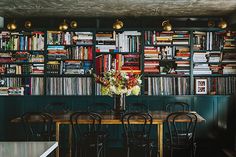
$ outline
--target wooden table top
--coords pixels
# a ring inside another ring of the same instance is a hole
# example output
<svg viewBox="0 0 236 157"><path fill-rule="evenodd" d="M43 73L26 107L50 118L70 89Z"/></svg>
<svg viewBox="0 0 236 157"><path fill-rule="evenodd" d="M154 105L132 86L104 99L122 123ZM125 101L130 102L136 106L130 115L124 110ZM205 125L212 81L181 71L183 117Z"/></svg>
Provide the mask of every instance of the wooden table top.
<svg viewBox="0 0 236 157"><path fill-rule="evenodd" d="M102 124L121 124L121 117L119 116L117 116L111 113L107 113L105 114L101 114L102 116ZM169 114L168 112L162 111L151 111L150 114L152 115L153 119L153 124L158 124L166 121L166 119ZM68 123L70 123L70 117L71 113L63 113L58 114L52 114L53 120L53 122ZM82 117L79 121L80 124L85 124L89 123L89 119L83 118ZM198 119L198 122L202 122L206 120L197 113L193 111L191 112L195 113ZM21 122L21 118L19 117L15 118L10 121L14 123ZM180 119L179 122L185 122L188 120L184 119ZM32 119L32 122L40 122L36 119ZM139 123L138 120L136 120L134 121L138 124Z"/></svg>

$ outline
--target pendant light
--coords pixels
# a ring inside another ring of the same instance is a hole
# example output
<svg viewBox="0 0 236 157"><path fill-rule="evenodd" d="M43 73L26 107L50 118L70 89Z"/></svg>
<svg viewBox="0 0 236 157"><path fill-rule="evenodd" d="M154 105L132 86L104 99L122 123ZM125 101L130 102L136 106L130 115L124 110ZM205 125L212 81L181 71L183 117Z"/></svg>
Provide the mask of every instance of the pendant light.
<svg viewBox="0 0 236 157"><path fill-rule="evenodd" d="M15 22L15 21L11 22L7 24L7 29L10 30L15 30L17 27L16 23Z"/></svg>
<svg viewBox="0 0 236 157"><path fill-rule="evenodd" d="M167 31L171 31L172 30L172 26L169 21L170 20L166 20L162 22L162 24L163 30Z"/></svg>
<svg viewBox="0 0 236 157"><path fill-rule="evenodd" d="M24 25L26 29L27 27L27 29L31 28L32 24L32 22L30 21L25 21Z"/></svg>
<svg viewBox="0 0 236 157"><path fill-rule="evenodd" d="M222 17L218 25L219 28L224 29L227 27L227 23Z"/></svg>
<svg viewBox="0 0 236 157"><path fill-rule="evenodd" d="M62 22L59 26L59 30L64 31L68 29L68 23L67 25L65 18L63 22L63 24Z"/></svg>
<svg viewBox="0 0 236 157"><path fill-rule="evenodd" d="M78 25L76 21L75 20L71 21L70 26L70 27L74 29L75 27L76 29Z"/></svg>
<svg viewBox="0 0 236 157"><path fill-rule="evenodd" d="M113 29L117 29L116 30L123 28L123 24L124 26L123 22L117 19L116 22L113 23Z"/></svg>

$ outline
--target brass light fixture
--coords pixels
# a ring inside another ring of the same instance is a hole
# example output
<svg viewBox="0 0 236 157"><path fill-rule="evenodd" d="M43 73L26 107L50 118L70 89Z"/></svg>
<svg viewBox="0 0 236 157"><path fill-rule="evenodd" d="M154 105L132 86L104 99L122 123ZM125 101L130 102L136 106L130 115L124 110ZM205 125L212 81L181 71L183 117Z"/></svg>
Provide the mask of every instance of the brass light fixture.
<svg viewBox="0 0 236 157"><path fill-rule="evenodd" d="M11 22L7 24L7 29L10 30L15 30L17 27L16 23L15 22L15 21Z"/></svg>
<svg viewBox="0 0 236 157"><path fill-rule="evenodd" d="M215 27L215 21L211 20L208 20L208 24L207 22L208 26L209 27Z"/></svg>
<svg viewBox="0 0 236 157"><path fill-rule="evenodd" d="M78 25L76 21L73 20L73 22L72 20L70 24L71 28L77 28Z"/></svg>
<svg viewBox="0 0 236 157"><path fill-rule="evenodd" d="M63 22L63 24L62 22L59 26L59 30L64 31L68 29L68 23L67 25L65 18Z"/></svg>
<svg viewBox="0 0 236 157"><path fill-rule="evenodd" d="M123 26L124 25L123 22L117 19L116 22L113 23L113 29L121 29Z"/></svg>
<svg viewBox="0 0 236 157"><path fill-rule="evenodd" d="M166 20L162 22L162 24L163 30L167 31L171 31L172 29L172 25L171 25L169 20Z"/></svg>
<svg viewBox="0 0 236 157"><path fill-rule="evenodd" d="M218 25L219 28L224 29L227 27L227 23L222 17Z"/></svg>
<svg viewBox="0 0 236 157"><path fill-rule="evenodd" d="M30 27L31 29L32 23L31 21L25 21L25 25L24 23L25 28L29 29Z"/></svg>

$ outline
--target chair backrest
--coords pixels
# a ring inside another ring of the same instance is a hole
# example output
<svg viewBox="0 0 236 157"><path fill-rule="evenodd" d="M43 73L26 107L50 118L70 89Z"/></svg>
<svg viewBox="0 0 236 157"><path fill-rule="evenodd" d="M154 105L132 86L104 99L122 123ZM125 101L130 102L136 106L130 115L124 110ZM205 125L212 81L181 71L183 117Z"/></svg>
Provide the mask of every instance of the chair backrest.
<svg viewBox="0 0 236 157"><path fill-rule="evenodd" d="M134 140L132 139L138 140L142 140L151 138L150 137L150 133L153 120L152 116L148 113L134 112L130 112L125 114L122 116L122 124L124 129L124 133L127 145L129 142L129 140ZM137 120L139 123L139 125L136 124Z"/></svg>
<svg viewBox="0 0 236 157"><path fill-rule="evenodd" d="M70 123L71 121L73 131L74 139L78 139L83 138L84 135L87 134L93 134L101 130L101 120L102 118L100 114L93 112L74 112L70 117ZM86 125L86 126L80 123L80 120L85 120L89 121Z"/></svg>
<svg viewBox="0 0 236 157"><path fill-rule="evenodd" d="M143 112L144 113L149 111L149 109L148 105L144 104L145 103L135 102L137 103L132 103L128 104L127 108L129 112Z"/></svg>
<svg viewBox="0 0 236 157"><path fill-rule="evenodd" d="M50 113L54 114L53 113L57 114L60 113L65 113L69 111L69 107L64 103L60 102L52 102L54 103L50 103L44 106L44 112Z"/></svg>
<svg viewBox="0 0 236 157"><path fill-rule="evenodd" d="M171 113L172 112L179 112L190 111L190 105L188 103L182 102L174 102L166 104L165 108L165 112L166 111Z"/></svg>
<svg viewBox="0 0 236 157"><path fill-rule="evenodd" d="M88 110L89 112L104 113L111 113L112 111L112 105L111 105L108 103L100 102L98 102L93 104L89 106L88 105Z"/></svg>
<svg viewBox="0 0 236 157"><path fill-rule="evenodd" d="M21 117L26 135L26 139L32 141L30 140L43 141L50 141L52 137L51 131L53 123L53 119L52 116L46 113L38 112L25 112Z"/></svg>
<svg viewBox="0 0 236 157"><path fill-rule="evenodd" d="M174 145L179 145L186 146L194 142L195 140L195 136L197 120L197 116L194 113L190 112L174 112L168 115L166 120L171 144Z"/></svg>

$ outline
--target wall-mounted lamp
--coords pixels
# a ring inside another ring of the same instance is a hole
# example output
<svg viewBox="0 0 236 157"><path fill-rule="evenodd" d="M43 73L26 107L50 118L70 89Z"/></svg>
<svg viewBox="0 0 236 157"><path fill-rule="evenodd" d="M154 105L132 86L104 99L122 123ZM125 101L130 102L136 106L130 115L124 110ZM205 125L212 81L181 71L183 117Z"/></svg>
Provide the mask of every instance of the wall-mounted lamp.
<svg viewBox="0 0 236 157"><path fill-rule="evenodd" d="M10 30L15 30L17 27L16 23L15 22L15 21L11 22L7 24L7 29Z"/></svg>
<svg viewBox="0 0 236 157"><path fill-rule="evenodd" d="M208 20L208 24L207 22L208 27L212 27L210 28L215 27L215 21L211 20Z"/></svg>
<svg viewBox="0 0 236 157"><path fill-rule="evenodd" d="M117 19L116 22L113 23L113 29L121 29L123 26L124 25L123 22Z"/></svg>
<svg viewBox="0 0 236 157"><path fill-rule="evenodd" d="M169 20L166 20L162 22L162 24L163 30L167 31L171 31L172 29L172 25L171 25Z"/></svg>
<svg viewBox="0 0 236 157"><path fill-rule="evenodd" d="M222 29L225 29L227 27L227 23L222 17L219 23L218 22L218 27Z"/></svg>
<svg viewBox="0 0 236 157"><path fill-rule="evenodd" d="M32 27L32 22L30 21L25 21L24 25L26 29L27 28L28 29Z"/></svg>
<svg viewBox="0 0 236 157"><path fill-rule="evenodd" d="M74 21L71 21L70 26L72 28L77 28L78 25L76 21L72 20Z"/></svg>
<svg viewBox="0 0 236 157"><path fill-rule="evenodd" d="M64 31L68 29L68 23L67 25L65 18L63 22L63 24L62 22L59 26L59 30Z"/></svg>

